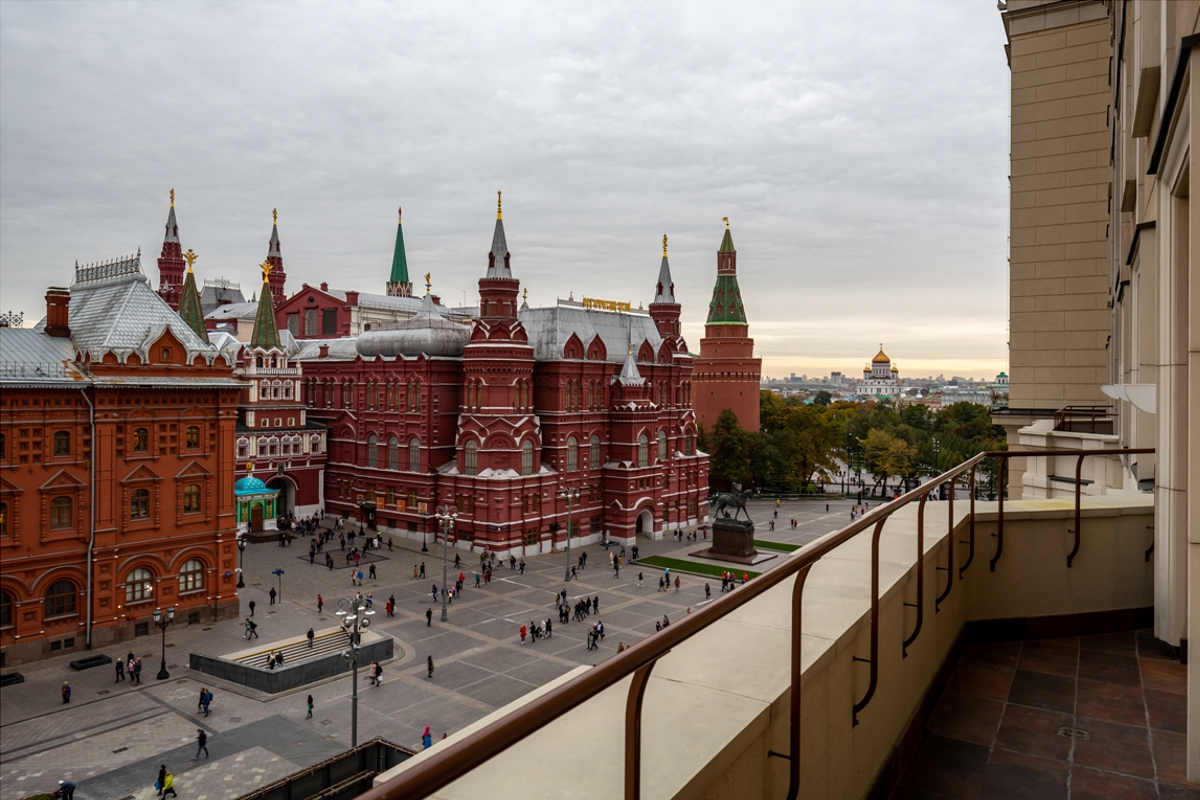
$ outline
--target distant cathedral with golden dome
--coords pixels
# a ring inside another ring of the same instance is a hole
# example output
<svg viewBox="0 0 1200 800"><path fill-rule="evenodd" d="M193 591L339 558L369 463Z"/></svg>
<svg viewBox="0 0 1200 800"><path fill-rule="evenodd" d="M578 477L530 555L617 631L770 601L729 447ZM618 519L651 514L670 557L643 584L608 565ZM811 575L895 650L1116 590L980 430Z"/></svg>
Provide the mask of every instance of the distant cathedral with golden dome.
<svg viewBox="0 0 1200 800"><path fill-rule="evenodd" d="M879 351L869 364L864 366L863 377L859 387L859 394L866 396L897 396L900 392L898 368L884 352L881 343Z"/></svg>

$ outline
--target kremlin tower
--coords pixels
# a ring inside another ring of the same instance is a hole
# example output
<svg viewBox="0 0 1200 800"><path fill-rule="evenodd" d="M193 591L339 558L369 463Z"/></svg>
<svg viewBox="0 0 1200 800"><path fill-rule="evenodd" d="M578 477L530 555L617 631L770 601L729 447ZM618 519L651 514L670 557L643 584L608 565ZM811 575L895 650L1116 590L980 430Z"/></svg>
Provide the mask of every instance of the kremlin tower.
<svg viewBox="0 0 1200 800"><path fill-rule="evenodd" d="M170 193L170 206L162 249L157 263L160 274L160 285L157 293L174 310L178 310L185 276L185 263L181 248L174 206L174 189Z"/></svg>

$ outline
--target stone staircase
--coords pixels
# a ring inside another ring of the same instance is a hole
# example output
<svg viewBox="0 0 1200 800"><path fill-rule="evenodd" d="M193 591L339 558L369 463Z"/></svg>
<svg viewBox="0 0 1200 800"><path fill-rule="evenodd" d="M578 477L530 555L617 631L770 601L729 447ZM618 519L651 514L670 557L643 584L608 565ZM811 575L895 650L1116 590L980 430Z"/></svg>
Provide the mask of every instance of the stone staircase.
<svg viewBox="0 0 1200 800"><path fill-rule="evenodd" d="M314 639L313 647L309 648L306 637L269 643L261 650L244 654L232 659L236 663L267 670L268 655L273 651L282 653L284 666L341 652L349 647L349 638L339 627L318 632Z"/></svg>

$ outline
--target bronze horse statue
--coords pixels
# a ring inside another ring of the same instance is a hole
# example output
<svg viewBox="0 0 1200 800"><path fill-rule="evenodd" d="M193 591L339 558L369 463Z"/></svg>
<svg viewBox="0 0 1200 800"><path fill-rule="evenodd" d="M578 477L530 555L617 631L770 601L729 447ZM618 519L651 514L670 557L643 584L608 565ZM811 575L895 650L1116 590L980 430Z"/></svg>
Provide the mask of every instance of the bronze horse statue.
<svg viewBox="0 0 1200 800"><path fill-rule="evenodd" d="M739 492L727 493L718 493L707 499L710 506L715 505L715 513L719 514L723 512L724 518L730 518L729 508L734 510L733 519L737 519L739 513L745 513L747 521L751 521L746 506L746 501L754 494L750 489Z"/></svg>

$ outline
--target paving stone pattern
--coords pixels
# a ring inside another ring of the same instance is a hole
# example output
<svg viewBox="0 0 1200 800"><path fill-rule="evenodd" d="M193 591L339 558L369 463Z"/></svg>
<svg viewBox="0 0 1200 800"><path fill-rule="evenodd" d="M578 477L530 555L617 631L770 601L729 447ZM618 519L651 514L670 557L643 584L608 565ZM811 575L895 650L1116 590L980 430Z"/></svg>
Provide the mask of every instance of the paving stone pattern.
<svg viewBox="0 0 1200 800"><path fill-rule="evenodd" d="M577 582L563 584L565 553L529 558L524 576L506 566L496 570L491 585L473 588L477 556L461 552L465 586L462 596L449 607L449 623L440 622L441 605L430 598L433 584L441 585L441 547L420 553L420 543L394 538L394 549L374 552L378 578L352 588L347 570L307 564L307 541L283 548L272 542L251 545L244 553L248 587L241 591L242 615L249 615L248 602L254 599L261 644L337 625L337 599L361 591L374 597L373 631L397 637L397 658L387 663L381 685L369 686L365 666L359 670L359 742L378 736L417 749L424 726L430 725L436 738L460 728L578 666L597 664L613 654L619 642L631 643L651 634L664 613L675 620L704 602L703 579L685 575L681 592L656 593L659 570L628 564L615 579L603 546L572 547L572 562L585 550L589 559ZM241 619L202 626L173 625L167 632L169 681L156 681L161 643L155 635L98 651L119 658L131 651L143 659L143 683L115 682L111 665L81 672L68 669L69 655L19 667L27 682L0 690L0 800L14 800L55 787L60 778L75 780L78 800L150 799L159 764L165 763L175 776L181 798L234 798L350 747L351 677L342 676L273 696L189 671L186 656L192 652L218 655L246 648ZM761 501L750 506L761 538L802 544L848 523L850 502L832 501L828 515L823 502L801 501L780 505L778 532L765 531L775 506ZM553 595L566 586L571 604L581 597L600 597L600 612L581 623L559 625ZM640 540L640 553L688 559L686 542ZM552 638L520 644L519 627L551 617L555 624ZM606 637L593 652L585 649L586 628L597 619L605 621ZM215 692L210 717L200 715L196 703L202 686ZM210 757L196 760L196 728L207 731ZM267 591L280 585L270 571L283 566L282 600L271 606ZM66 679L74 688L71 704L62 704L59 689ZM413 566L424 560L427 578L413 580ZM395 595L395 617L386 617L383 605ZM314 697L314 719L306 720L306 697ZM436 660L433 679L426 677L426 657ZM324 596L324 613L316 612L317 594ZM645 572L645 586L636 587L638 570ZM801 524L794 530L784 523L794 516ZM334 542L335 565L345 564ZM433 609L432 626L426 626L425 610Z"/></svg>

